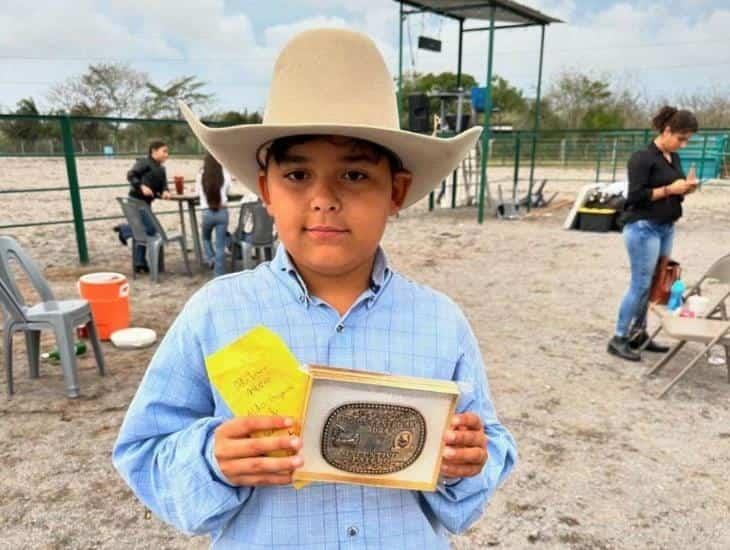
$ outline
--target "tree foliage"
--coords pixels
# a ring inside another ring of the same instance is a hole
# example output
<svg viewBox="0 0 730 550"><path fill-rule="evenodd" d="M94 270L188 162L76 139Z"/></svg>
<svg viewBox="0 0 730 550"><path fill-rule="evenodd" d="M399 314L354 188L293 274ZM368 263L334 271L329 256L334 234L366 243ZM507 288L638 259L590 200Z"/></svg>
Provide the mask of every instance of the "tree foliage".
<svg viewBox="0 0 730 550"><path fill-rule="evenodd" d="M135 70L126 63L100 63L90 65L85 73L73 76L51 88L47 97L53 107L68 112L83 106L83 110L95 116L133 117L138 115L143 101L143 96L148 78L146 74Z"/></svg>
<svg viewBox="0 0 730 550"><path fill-rule="evenodd" d="M176 118L181 117L177 101L182 101L191 107L206 108L213 102L214 96L210 93L204 93L203 88L208 84L198 80L196 76L183 76L175 79L163 86L158 86L150 82L146 83L147 93L142 110L142 114L147 117Z"/></svg>

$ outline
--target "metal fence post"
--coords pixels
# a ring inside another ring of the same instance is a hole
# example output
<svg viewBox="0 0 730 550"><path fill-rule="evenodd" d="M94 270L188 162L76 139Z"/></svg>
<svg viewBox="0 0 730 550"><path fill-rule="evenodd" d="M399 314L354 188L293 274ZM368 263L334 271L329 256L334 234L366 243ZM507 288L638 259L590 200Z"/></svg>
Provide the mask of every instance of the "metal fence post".
<svg viewBox="0 0 730 550"><path fill-rule="evenodd" d="M697 179L698 181L702 179L704 170L705 162L705 157L707 149L708 136L709 135L705 134L703 144L699 168L697 172Z"/></svg>
<svg viewBox="0 0 730 550"><path fill-rule="evenodd" d="M600 179L601 161L602 145L602 141L603 135L599 134L597 143L596 160L596 176L595 180L597 184Z"/></svg>
<svg viewBox="0 0 730 550"><path fill-rule="evenodd" d="M69 192L71 200L77 245L80 263L85 264L89 263L89 259L79 187L75 155L74 150L71 120L68 115L62 115L59 119L60 123L69 188Z"/></svg>
<svg viewBox="0 0 730 550"><path fill-rule="evenodd" d="M613 141L612 154L612 182L616 182L616 176L617 154L617 149L618 139L616 136Z"/></svg>
<svg viewBox="0 0 730 550"><path fill-rule="evenodd" d="M519 132L515 132L514 147L514 163L513 186L513 199L517 192L519 181L519 175L521 147L521 143L520 136ZM530 202L528 199L527 208L529 212L530 206Z"/></svg>

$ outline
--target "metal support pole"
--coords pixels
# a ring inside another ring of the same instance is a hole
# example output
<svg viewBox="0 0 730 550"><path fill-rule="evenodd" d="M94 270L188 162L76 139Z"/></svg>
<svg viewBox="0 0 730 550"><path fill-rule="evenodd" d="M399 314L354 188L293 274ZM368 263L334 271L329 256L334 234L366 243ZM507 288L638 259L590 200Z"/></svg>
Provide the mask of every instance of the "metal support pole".
<svg viewBox="0 0 730 550"><path fill-rule="evenodd" d="M597 184L600 179L601 162L602 146L603 135L599 134L597 143L597 147L596 174L595 180Z"/></svg>
<svg viewBox="0 0 730 550"><path fill-rule="evenodd" d="M513 199L516 199L518 185L519 183L519 170L520 166L521 146L520 134L518 130L516 133L515 131L514 150L514 164L513 187ZM529 212L531 201L529 195L528 197L527 207Z"/></svg>
<svg viewBox="0 0 730 550"><path fill-rule="evenodd" d="M612 149L612 182L616 181L617 158L617 152L618 138L614 137Z"/></svg>
<svg viewBox="0 0 730 550"><path fill-rule="evenodd" d="M533 131L531 157L528 197L532 195L531 194L534 182L534 175L536 154L537 138L540 127L540 114L541 88L543 67L545 32L545 25L541 25L541 36L539 60L538 80L537 84L535 110L535 118Z"/></svg>
<svg viewBox="0 0 730 550"><path fill-rule="evenodd" d="M401 113L402 91L402 77L403 55L403 25L404 19L403 6L402 2L399 2L399 52L398 69L397 92L397 100L399 119L400 120Z"/></svg>
<svg viewBox="0 0 730 550"><path fill-rule="evenodd" d="M463 20L459 20L459 29L458 52L457 77L456 83L457 89L461 87L462 71L463 33Z"/></svg>
<svg viewBox="0 0 730 550"><path fill-rule="evenodd" d="M705 133L703 144L699 168L696 175L699 182L703 177L705 162L705 157L707 149L708 137Z"/></svg>
<svg viewBox="0 0 730 550"><path fill-rule="evenodd" d="M492 102L491 85L493 62L494 38L494 23L495 19L496 5L493 4L490 9L489 40L489 47L486 80L486 88L484 110L484 129L481 137L482 145L480 183L478 209L478 222L483 223L484 218L485 192L487 185L487 168L489 149L489 141L491 137L490 126L490 120L492 108ZM488 193L486 199L491 206L491 199Z"/></svg>
<svg viewBox="0 0 730 550"><path fill-rule="evenodd" d="M77 170L74 150L71 120L67 114L60 117L60 123L70 196L79 258L80 264L88 264L89 260L80 193L79 188Z"/></svg>
<svg viewBox="0 0 730 550"><path fill-rule="evenodd" d="M461 92L463 39L463 20L459 20L458 60L457 69L457 79L456 83L457 91ZM458 166L452 174L452 182L451 205L452 210L456 207L458 172ZM461 130L461 119L463 98L459 95L456 123L456 128L457 135Z"/></svg>

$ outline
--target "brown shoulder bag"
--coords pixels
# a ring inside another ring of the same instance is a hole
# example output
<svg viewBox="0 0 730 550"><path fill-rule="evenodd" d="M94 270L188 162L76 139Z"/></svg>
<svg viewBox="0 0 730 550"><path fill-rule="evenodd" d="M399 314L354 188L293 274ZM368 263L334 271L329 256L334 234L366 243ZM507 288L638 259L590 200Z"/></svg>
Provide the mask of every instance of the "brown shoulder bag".
<svg viewBox="0 0 730 550"><path fill-rule="evenodd" d="M649 296L649 301L657 304L667 304L673 283L677 280L681 278L681 267L679 263L665 256L659 258L653 278Z"/></svg>

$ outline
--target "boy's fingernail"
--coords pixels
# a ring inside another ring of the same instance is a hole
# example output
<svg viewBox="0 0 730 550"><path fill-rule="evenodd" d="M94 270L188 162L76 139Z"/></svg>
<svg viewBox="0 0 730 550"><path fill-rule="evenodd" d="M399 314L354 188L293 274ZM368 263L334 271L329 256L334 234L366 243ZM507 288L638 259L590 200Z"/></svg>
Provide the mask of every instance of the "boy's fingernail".
<svg viewBox="0 0 730 550"><path fill-rule="evenodd" d="M288 417L284 419L284 425L288 427L293 425L293 419Z"/></svg>
<svg viewBox="0 0 730 550"><path fill-rule="evenodd" d="M298 467L302 465L303 463L303 459L301 456L297 455L295 455L292 459L292 464L294 467Z"/></svg>
<svg viewBox="0 0 730 550"><path fill-rule="evenodd" d="M292 437L290 441L291 446L294 447L298 447L300 443L300 439L297 437Z"/></svg>
<svg viewBox="0 0 730 550"><path fill-rule="evenodd" d="M455 433L450 431L451 432L447 432L445 440L450 443L455 441L456 437L456 435Z"/></svg>
<svg viewBox="0 0 730 550"><path fill-rule="evenodd" d="M446 458L450 458L454 456L455 456L456 453L454 449L448 447L444 449L443 456Z"/></svg>

